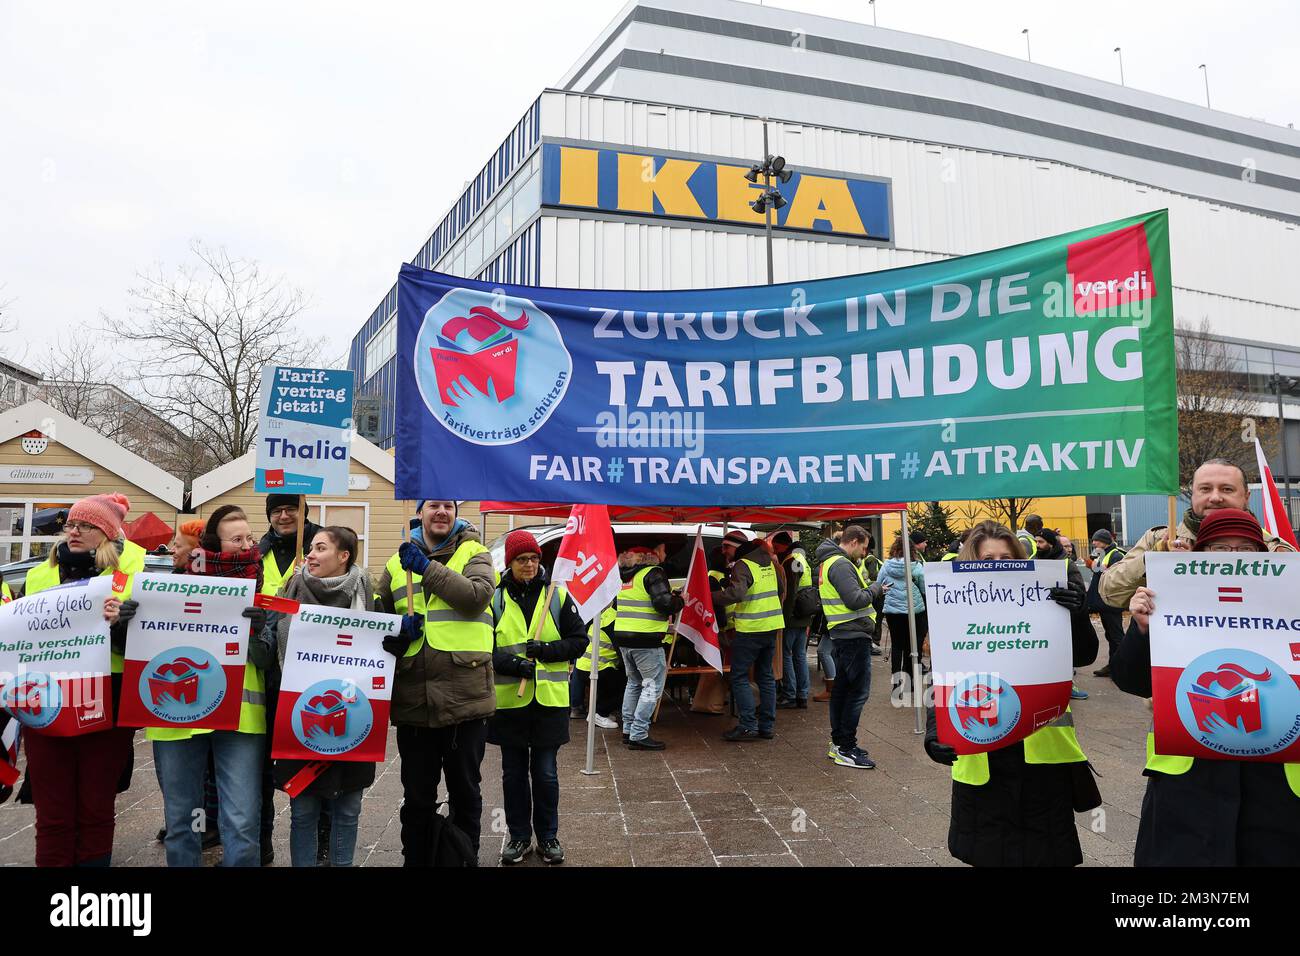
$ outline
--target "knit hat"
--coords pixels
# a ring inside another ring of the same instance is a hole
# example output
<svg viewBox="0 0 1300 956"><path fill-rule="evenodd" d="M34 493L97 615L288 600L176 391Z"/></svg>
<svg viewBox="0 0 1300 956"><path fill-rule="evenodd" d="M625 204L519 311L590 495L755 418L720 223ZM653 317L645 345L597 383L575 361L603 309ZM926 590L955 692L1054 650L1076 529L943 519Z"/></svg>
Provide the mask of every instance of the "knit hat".
<svg viewBox="0 0 1300 956"><path fill-rule="evenodd" d="M1110 531L1103 529L1098 529L1092 536L1091 540L1109 546L1113 544L1113 537Z"/></svg>
<svg viewBox="0 0 1300 956"><path fill-rule="evenodd" d="M1037 533L1036 537L1040 537L1047 541L1050 550L1054 551L1060 547L1059 535L1051 529L1044 528Z"/></svg>
<svg viewBox="0 0 1300 956"><path fill-rule="evenodd" d="M928 541L928 537L923 531L915 530L910 533L910 540L912 545L919 545Z"/></svg>
<svg viewBox="0 0 1300 956"><path fill-rule="evenodd" d="M743 530L736 529L728 532L723 539L723 544L731 544L740 546L748 543L750 539Z"/></svg>
<svg viewBox="0 0 1300 956"><path fill-rule="evenodd" d="M272 511L279 507L291 506L295 508L300 507L300 500L298 495L284 494L269 494L266 499L265 508L267 518L269 519Z"/></svg>
<svg viewBox="0 0 1300 956"><path fill-rule="evenodd" d="M123 532L122 525L130 508L129 500L120 493L89 496L73 504L69 511L67 522L78 521L91 524L100 530L110 539L120 538Z"/></svg>
<svg viewBox="0 0 1300 956"><path fill-rule="evenodd" d="M540 556L541 549L534 535L526 530L518 529L508 533L505 542L505 556L506 564L510 565L516 557L525 554L534 553Z"/></svg>
<svg viewBox="0 0 1300 956"><path fill-rule="evenodd" d="M787 530L780 530L771 536L770 540L773 545L784 545L792 548L794 541L793 535Z"/></svg>
<svg viewBox="0 0 1300 956"><path fill-rule="evenodd" d="M1258 520L1249 512L1236 509L1215 509L1207 513L1202 519L1193 550L1203 552L1212 541L1228 537L1243 537L1257 545L1257 550L1264 551L1268 549Z"/></svg>

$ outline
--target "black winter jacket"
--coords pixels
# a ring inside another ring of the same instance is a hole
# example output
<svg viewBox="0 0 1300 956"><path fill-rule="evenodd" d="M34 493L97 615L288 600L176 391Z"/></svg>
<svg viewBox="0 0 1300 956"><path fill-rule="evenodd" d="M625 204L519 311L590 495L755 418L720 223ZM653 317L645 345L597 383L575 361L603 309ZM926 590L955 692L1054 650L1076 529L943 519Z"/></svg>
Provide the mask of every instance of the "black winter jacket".
<svg viewBox="0 0 1300 956"><path fill-rule="evenodd" d="M1197 759L1185 774L1172 775L1144 769L1149 782L1143 801L1134 857L1136 866L1293 866L1300 857L1300 797L1292 793L1281 763ZM1132 621L1110 664L1112 679L1121 690L1147 699L1152 696L1150 637Z"/></svg>
<svg viewBox="0 0 1300 956"><path fill-rule="evenodd" d="M535 698L527 706L515 708L498 709L488 722L488 742L506 747L555 748L569 741L569 708L542 705ZM587 627L582 620L572 599L567 594L561 606L558 627L561 637L558 641L546 642L539 660L545 662L574 661L585 652L589 639ZM544 599L546 587L546 570L540 567L538 574L529 582L523 584L507 569L497 590L504 590L520 607L526 621L530 620L538 601ZM495 673L515 678L521 677L521 660L516 654L494 650L493 665Z"/></svg>
<svg viewBox="0 0 1300 956"><path fill-rule="evenodd" d="M268 553L274 553L277 566L282 575L286 573L295 558L293 537L279 535L274 529L269 529L259 541L259 549L264 559ZM304 556L310 549L310 543L322 527L304 518L303 542L301 544L301 552Z"/></svg>
<svg viewBox="0 0 1300 956"><path fill-rule="evenodd" d="M656 564L646 576L644 584L656 613L671 617L683 608L683 599L678 595L673 593L667 570ZM614 646L621 648L650 648L660 646L663 642L663 637L659 635L622 632L615 629L613 636ZM625 584L646 567L643 565L634 565L620 569L621 579Z"/></svg>

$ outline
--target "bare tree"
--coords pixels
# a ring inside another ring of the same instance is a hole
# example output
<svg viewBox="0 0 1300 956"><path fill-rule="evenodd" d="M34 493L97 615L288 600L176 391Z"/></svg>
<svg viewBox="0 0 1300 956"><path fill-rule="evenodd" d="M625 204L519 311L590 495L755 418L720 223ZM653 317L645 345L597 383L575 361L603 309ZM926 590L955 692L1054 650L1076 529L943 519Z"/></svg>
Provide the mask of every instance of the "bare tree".
<svg viewBox="0 0 1300 956"><path fill-rule="evenodd" d="M1007 498L984 499L979 502L984 510L994 519L1005 525L1013 531L1018 530L1023 516L1029 513L1036 499L1011 497Z"/></svg>
<svg viewBox="0 0 1300 956"><path fill-rule="evenodd" d="M1210 458L1222 458L1242 467L1248 476L1256 474L1257 468L1253 443L1243 442L1243 435L1253 428L1268 456L1278 449L1278 427L1273 416L1258 416L1259 400L1249 392L1244 364L1235 358L1230 345L1213 336L1208 318L1195 325L1179 324L1176 328L1176 370L1179 444L1179 481L1181 494L1187 499L1194 470Z"/></svg>
<svg viewBox="0 0 1300 956"><path fill-rule="evenodd" d="M148 396L156 411L208 451L219 465L248 453L256 438L261 373L266 365L305 366L315 363L321 340L299 331L294 322L305 306L304 295L281 277L266 277L255 261L231 257L224 249L213 249L197 241L190 245L195 262L167 275L160 265L152 274L139 274L141 285L131 290L135 302L130 320L109 322L113 333L139 350L129 376L141 393Z"/></svg>

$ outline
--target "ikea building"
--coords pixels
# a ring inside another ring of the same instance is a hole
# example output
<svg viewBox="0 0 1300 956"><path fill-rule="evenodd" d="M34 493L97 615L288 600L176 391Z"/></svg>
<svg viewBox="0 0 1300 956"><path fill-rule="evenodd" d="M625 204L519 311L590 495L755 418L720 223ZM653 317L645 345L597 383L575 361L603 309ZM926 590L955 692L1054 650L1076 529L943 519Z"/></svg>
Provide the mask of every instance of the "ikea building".
<svg viewBox="0 0 1300 956"><path fill-rule="evenodd" d="M1300 296L1293 269L1300 258L1300 132L942 40L729 0L633 0L603 29L577 63L506 129L505 139L410 260L419 267L491 281L558 287L658 289L760 284L768 280L764 218L748 206L760 189L744 175L767 152L783 156L795 176L780 188L788 204L774 214L774 281L784 282L879 270L1010 245L1160 208L1169 208L1176 321L1208 328L1225 343L1233 377L1258 401L1257 415L1274 417L1279 384L1288 423L1288 461L1293 476L1300 474ZM396 286L361 325L350 350L367 438L392 448L395 406ZM1130 538L1163 519L1164 502L1114 498L1043 500L1035 510L1077 539L1101 525Z"/></svg>

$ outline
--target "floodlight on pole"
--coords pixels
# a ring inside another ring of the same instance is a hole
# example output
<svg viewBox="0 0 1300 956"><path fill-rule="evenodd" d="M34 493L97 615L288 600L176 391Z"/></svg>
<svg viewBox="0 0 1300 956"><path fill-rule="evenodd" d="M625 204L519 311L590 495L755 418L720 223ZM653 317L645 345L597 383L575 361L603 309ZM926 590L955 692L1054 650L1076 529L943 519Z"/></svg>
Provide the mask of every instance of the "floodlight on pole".
<svg viewBox="0 0 1300 956"><path fill-rule="evenodd" d="M774 263L771 212L787 206L787 201L771 183L774 178L782 183L790 182L793 172L786 167L785 157L774 155L768 152L768 122L763 119L763 145L764 159L761 164L754 164L743 177L751 183L756 183L761 175L763 183L763 189L759 196L748 204L757 213L764 214L767 260L767 284L774 284Z"/></svg>

